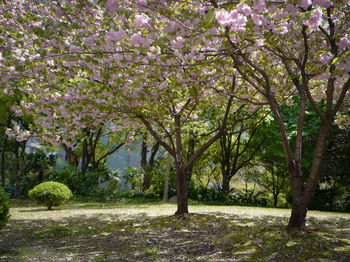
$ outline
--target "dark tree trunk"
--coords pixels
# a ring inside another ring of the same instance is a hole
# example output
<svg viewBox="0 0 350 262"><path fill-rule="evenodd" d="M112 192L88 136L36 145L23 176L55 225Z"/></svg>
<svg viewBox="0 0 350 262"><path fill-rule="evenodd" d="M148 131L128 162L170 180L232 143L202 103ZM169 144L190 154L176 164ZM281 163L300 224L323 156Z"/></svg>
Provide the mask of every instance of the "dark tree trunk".
<svg viewBox="0 0 350 262"><path fill-rule="evenodd" d="M170 167L171 156L169 152L167 158L166 172L165 177L164 189L163 198L163 202L168 202L168 185L169 181Z"/></svg>
<svg viewBox="0 0 350 262"><path fill-rule="evenodd" d="M19 197L20 193L20 164L19 147L19 142L16 141L15 144L15 162L16 160L15 167L15 190L14 197L17 198Z"/></svg>
<svg viewBox="0 0 350 262"><path fill-rule="evenodd" d="M293 200L292 211L288 225L288 229L295 229L299 230L305 227L306 218L307 210L308 203L306 203L303 196L301 196Z"/></svg>
<svg viewBox="0 0 350 262"><path fill-rule="evenodd" d="M154 144L153 148L152 146L151 155L149 161L150 166L153 167L154 165L155 157L159 149L159 143L157 142L158 143Z"/></svg>
<svg viewBox="0 0 350 262"><path fill-rule="evenodd" d="M7 144L7 136L8 135L4 134L4 139L2 148L1 153L1 158L0 162L1 166L1 178L2 184L1 184L4 189L5 185L5 155Z"/></svg>
<svg viewBox="0 0 350 262"><path fill-rule="evenodd" d="M38 177L39 183L43 182L43 176L44 170L41 168L39 171L39 176Z"/></svg>
<svg viewBox="0 0 350 262"><path fill-rule="evenodd" d="M149 173L146 169L147 169L147 155L148 151L147 142L147 134L145 131L143 138L141 149L141 167L144 171L143 184L142 190L143 192L149 188L151 183L151 177ZM152 147L151 151L151 155L148 162L150 170L151 169L152 169L154 165L155 157L159 149L159 144L157 141Z"/></svg>
<svg viewBox="0 0 350 262"><path fill-rule="evenodd" d="M305 227L305 223L307 211L308 206L313 196L316 189L319 175L319 171L321 166L323 157L323 153L325 148L327 137L331 126L332 120L327 119L322 123L318 137L315 151L311 169L309 177L307 183L303 189L302 182L302 176L300 173L300 169L297 162L293 168L289 168L290 175L291 179L291 183L293 196L293 202L291 215L288 226L288 229L297 229L299 230Z"/></svg>
<svg viewBox="0 0 350 262"><path fill-rule="evenodd" d="M278 199L278 194L274 194L273 198L274 196L274 204L273 204L275 208L277 207Z"/></svg>
<svg viewBox="0 0 350 262"><path fill-rule="evenodd" d="M226 197L229 193L230 189L230 178L228 174L226 173L228 172L222 172L223 176L222 185L222 192Z"/></svg>
<svg viewBox="0 0 350 262"><path fill-rule="evenodd" d="M179 167L176 163L176 183L177 203L177 210L175 214L176 215L181 215L187 213L188 213L188 196L186 182L186 173L183 168Z"/></svg>
<svg viewBox="0 0 350 262"><path fill-rule="evenodd" d="M150 184L150 178L148 172L146 172L147 158L147 133L145 132L143 136L143 138L141 148L141 168L142 168L144 172L143 181L143 185L142 190L143 192L149 188Z"/></svg>
<svg viewBox="0 0 350 262"><path fill-rule="evenodd" d="M74 153L71 148L62 143L62 146L65 151L66 156L66 160L69 164L70 165L74 167L78 167L79 163L78 158Z"/></svg>
<svg viewBox="0 0 350 262"><path fill-rule="evenodd" d="M88 167L89 162L88 159L88 150L87 146L88 146L87 142L87 138L85 138L83 142L82 156L81 169L81 175L83 179L85 176L86 171Z"/></svg>

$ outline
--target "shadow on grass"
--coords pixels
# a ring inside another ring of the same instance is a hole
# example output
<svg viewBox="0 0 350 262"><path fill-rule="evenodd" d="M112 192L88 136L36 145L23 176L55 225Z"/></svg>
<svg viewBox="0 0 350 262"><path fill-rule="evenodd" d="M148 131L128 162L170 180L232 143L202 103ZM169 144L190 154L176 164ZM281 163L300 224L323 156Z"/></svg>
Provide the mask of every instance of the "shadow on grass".
<svg viewBox="0 0 350 262"><path fill-rule="evenodd" d="M309 230L300 232L295 235L289 235L285 229L286 218L270 216L247 218L224 214L189 214L182 217L172 216L148 217L146 213L140 212L125 219L117 215L100 214L93 216L77 215L73 217L58 219L41 219L11 220L9 224L0 231L0 261L30 261L34 260L65 261L209 261L350 261L350 221L346 219L337 219L329 221L312 218L309 222L310 226Z"/></svg>

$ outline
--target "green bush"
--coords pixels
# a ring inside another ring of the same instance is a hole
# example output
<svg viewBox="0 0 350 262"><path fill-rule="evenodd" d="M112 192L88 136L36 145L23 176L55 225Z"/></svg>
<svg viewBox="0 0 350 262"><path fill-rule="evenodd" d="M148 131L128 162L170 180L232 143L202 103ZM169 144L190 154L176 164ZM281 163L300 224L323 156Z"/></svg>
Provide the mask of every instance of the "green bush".
<svg viewBox="0 0 350 262"><path fill-rule="evenodd" d="M50 182L45 182L38 185L31 190L30 190L28 194L29 198L47 206L48 210L52 210L52 206L58 206L64 202L65 201L70 199L73 195L70 189L65 185L61 183L49 181Z"/></svg>
<svg viewBox="0 0 350 262"><path fill-rule="evenodd" d="M7 196L6 196L3 188L0 188L0 229L5 226L9 218L9 207L8 200Z"/></svg>
<svg viewBox="0 0 350 262"><path fill-rule="evenodd" d="M82 195L82 191L83 187L82 179L78 169L69 165L68 165L61 168L57 169L52 173L49 175L47 180L54 181L59 181L69 187L75 197Z"/></svg>

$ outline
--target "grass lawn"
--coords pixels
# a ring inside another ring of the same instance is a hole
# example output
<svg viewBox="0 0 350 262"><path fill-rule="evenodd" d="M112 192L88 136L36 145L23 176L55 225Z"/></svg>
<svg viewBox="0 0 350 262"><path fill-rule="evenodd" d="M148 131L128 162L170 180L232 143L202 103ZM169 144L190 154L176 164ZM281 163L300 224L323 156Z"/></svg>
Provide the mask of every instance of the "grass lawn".
<svg viewBox="0 0 350 262"><path fill-rule="evenodd" d="M177 205L160 203L138 204L108 203L72 203L49 211L28 201L17 201L12 203L11 218L7 226L0 231L0 261L194 261L350 261L350 214L315 212L308 212L307 230L289 235L285 229L291 210L247 207L190 205L191 213L181 218L173 216Z"/></svg>

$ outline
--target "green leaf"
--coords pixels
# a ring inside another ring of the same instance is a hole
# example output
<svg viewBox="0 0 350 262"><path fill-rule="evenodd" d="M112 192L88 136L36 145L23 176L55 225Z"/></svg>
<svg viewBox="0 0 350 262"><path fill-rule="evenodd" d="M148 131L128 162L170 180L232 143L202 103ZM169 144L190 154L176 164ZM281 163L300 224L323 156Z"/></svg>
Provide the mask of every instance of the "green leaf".
<svg viewBox="0 0 350 262"><path fill-rule="evenodd" d="M337 58L334 58L331 64L333 65L333 64L337 63L340 58L339 57L335 57Z"/></svg>

